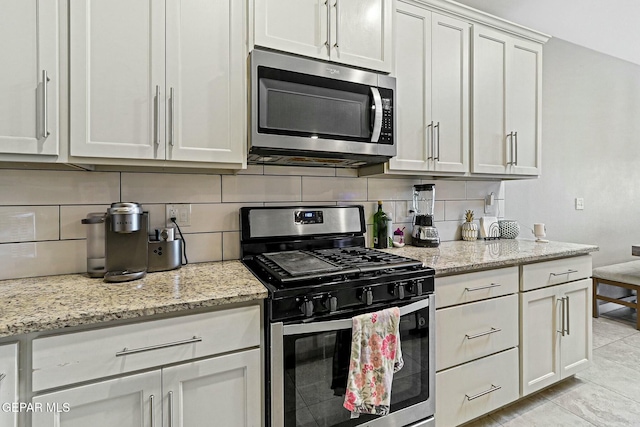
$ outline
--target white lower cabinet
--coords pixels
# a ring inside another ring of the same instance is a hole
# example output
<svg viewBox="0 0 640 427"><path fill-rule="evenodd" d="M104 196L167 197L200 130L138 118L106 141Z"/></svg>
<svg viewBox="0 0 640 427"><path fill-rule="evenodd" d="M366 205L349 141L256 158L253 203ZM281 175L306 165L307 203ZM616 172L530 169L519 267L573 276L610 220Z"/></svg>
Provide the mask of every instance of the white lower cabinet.
<svg viewBox="0 0 640 427"><path fill-rule="evenodd" d="M436 367L438 371L510 348L518 347L518 325L515 321L518 317L518 299L516 294L438 310L436 314L437 339L436 344Z"/></svg>
<svg viewBox="0 0 640 427"><path fill-rule="evenodd" d="M37 394L33 399L34 406L31 427L174 427L199 427L207 425L242 427L260 427L263 419L261 362L260 337L261 307L253 305L93 330L35 338L32 343L32 391Z"/></svg>
<svg viewBox="0 0 640 427"><path fill-rule="evenodd" d="M533 392L540 390L587 368L592 361L592 329L591 316L592 304L591 281L591 256L585 255L503 268L448 276L436 279L436 425L444 427L457 426L484 415Z"/></svg>
<svg viewBox="0 0 640 427"><path fill-rule="evenodd" d="M259 427L262 422L261 410L260 351L255 349L185 364L163 369L163 387L165 406L163 426L199 427L211 424L214 419L217 426Z"/></svg>
<svg viewBox="0 0 640 427"><path fill-rule="evenodd" d="M521 315L521 349L522 383L521 392L524 396L570 376L588 367L592 358L591 289L591 280L584 279L564 284L521 293L520 297Z"/></svg>
<svg viewBox="0 0 640 427"><path fill-rule="evenodd" d="M129 376L73 388L39 396L33 399L34 406L39 405L43 410L34 411L32 421L32 427L111 427L115 426L124 427L152 427L159 426L154 421L160 419L162 412L162 385L160 371L153 371L147 373Z"/></svg>
<svg viewBox="0 0 640 427"><path fill-rule="evenodd" d="M437 373L436 378L436 388L437 392L436 405L436 427L449 427L456 426L496 409L518 399L519 395L518 388L519 381L518 352L517 347L512 349Z"/></svg>
<svg viewBox="0 0 640 427"><path fill-rule="evenodd" d="M149 427L166 426L197 427L206 425L213 420L220 426L257 427L261 426L261 405L255 403L261 399L260 362L260 349L255 349L184 364L136 375L132 375L42 395L33 399L34 407L43 408L33 413L32 427Z"/></svg>
<svg viewBox="0 0 640 427"><path fill-rule="evenodd" d="M18 401L18 344L9 344L0 346L0 404L10 404ZM5 427L17 427L17 413L14 411L6 411L0 407L0 426Z"/></svg>

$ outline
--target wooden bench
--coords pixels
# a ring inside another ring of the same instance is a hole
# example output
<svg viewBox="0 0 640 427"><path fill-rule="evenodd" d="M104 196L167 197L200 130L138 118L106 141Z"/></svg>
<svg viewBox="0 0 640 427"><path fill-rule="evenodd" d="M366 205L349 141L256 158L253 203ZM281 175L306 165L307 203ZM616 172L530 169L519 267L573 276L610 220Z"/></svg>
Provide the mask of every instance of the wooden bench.
<svg viewBox="0 0 640 427"><path fill-rule="evenodd" d="M640 308L640 301L637 297L640 289L640 261L632 261L595 268L592 272L593 287L593 318L599 317L598 300L616 303L635 309L636 313ZM598 284L600 283L632 290L636 292L636 301L630 302L613 298L598 294ZM640 316L638 316L636 328L640 331Z"/></svg>

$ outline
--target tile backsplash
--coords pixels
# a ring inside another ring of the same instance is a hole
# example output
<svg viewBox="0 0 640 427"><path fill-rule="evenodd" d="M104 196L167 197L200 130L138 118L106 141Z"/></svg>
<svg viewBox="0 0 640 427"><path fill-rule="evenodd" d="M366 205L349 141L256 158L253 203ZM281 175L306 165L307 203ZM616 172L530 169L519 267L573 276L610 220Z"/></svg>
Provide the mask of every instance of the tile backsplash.
<svg viewBox="0 0 640 427"><path fill-rule="evenodd" d="M358 178L354 170L341 169L265 166L251 166L235 175L175 173L99 172L0 169L0 279L27 277L82 272L86 271L86 252L85 231L80 221L90 212L105 212L110 203L117 201L133 201L141 203L149 215L151 229L166 226L165 204L188 203L192 205L191 226L182 228L187 244L189 262L200 262L238 259L240 255L239 240L239 207L247 206L363 204L368 225L368 242L371 232L371 221L379 200L383 200L383 209L393 217L394 228L405 227L405 234L411 234L412 185L431 182L436 184L435 220L442 240L458 240L465 210L472 209L478 218L484 214L484 196L494 193L495 202L486 215L504 217L504 184L499 181L461 181L405 179Z"/></svg>

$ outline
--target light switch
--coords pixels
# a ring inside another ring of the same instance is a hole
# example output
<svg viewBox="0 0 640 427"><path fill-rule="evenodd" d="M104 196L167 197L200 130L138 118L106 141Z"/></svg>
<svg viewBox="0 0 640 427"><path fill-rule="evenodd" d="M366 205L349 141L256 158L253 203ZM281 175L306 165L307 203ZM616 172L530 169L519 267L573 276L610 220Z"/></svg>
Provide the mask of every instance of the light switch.
<svg viewBox="0 0 640 427"><path fill-rule="evenodd" d="M578 210L584 210L584 198L580 197L576 198L575 199L575 209Z"/></svg>

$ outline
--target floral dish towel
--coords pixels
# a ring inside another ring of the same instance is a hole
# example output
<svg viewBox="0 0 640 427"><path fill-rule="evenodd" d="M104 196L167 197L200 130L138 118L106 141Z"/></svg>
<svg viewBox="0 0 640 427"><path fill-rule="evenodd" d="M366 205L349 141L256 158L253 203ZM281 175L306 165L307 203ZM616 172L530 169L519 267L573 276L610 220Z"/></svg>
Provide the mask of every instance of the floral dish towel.
<svg viewBox="0 0 640 427"><path fill-rule="evenodd" d="M396 306L385 310L353 317L351 356L345 399L343 406L352 413L352 418L357 418L361 414L385 415L389 413L393 374L401 369L404 363L402 358L399 333L400 311Z"/></svg>

